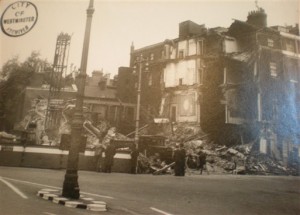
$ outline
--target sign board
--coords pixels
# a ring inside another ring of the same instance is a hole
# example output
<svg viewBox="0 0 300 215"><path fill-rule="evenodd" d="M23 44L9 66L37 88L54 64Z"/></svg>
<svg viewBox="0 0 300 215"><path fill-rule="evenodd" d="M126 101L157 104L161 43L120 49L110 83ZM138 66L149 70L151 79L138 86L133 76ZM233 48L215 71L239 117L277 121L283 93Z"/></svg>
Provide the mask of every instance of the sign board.
<svg viewBox="0 0 300 215"><path fill-rule="evenodd" d="M167 118L154 118L154 123L168 123L171 121Z"/></svg>

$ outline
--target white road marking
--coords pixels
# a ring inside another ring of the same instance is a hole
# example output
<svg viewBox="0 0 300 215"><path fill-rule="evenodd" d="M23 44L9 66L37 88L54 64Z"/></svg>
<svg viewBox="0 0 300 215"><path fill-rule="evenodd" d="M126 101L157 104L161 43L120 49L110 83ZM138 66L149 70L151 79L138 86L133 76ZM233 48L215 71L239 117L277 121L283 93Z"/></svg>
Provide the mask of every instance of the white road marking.
<svg viewBox="0 0 300 215"><path fill-rule="evenodd" d="M169 213L156 208L152 207L149 208L159 213L166 215L173 215Z"/></svg>
<svg viewBox="0 0 300 215"><path fill-rule="evenodd" d="M14 179L5 177L0 177L2 178L6 178L4 179L18 182L25 183L38 186L52 188L61 190L63 188L59 187L51 186L37 183L26 181ZM104 198L111 199L115 199L114 197L102 195L96 194L85 192L80 192L80 193L88 195L93 196Z"/></svg>
<svg viewBox="0 0 300 215"><path fill-rule="evenodd" d="M22 198L27 199L29 198L16 187L2 178L3 177L0 177L0 181L1 181L14 191L16 193L22 197Z"/></svg>
<svg viewBox="0 0 300 215"><path fill-rule="evenodd" d="M62 189L59 187L51 186L37 183L26 181L14 179L13 178L1 177L2 178L6 178L4 179L18 182L25 183L29 184L34 185L45 187L57 189Z"/></svg>
<svg viewBox="0 0 300 215"><path fill-rule="evenodd" d="M80 193L88 195L93 196L104 198L111 199L116 199L114 197L101 195L95 194L84 192L80 192Z"/></svg>
<svg viewBox="0 0 300 215"><path fill-rule="evenodd" d="M44 214L49 215L57 215L52 213L47 212L43 212Z"/></svg>
<svg viewBox="0 0 300 215"><path fill-rule="evenodd" d="M128 213L132 214L133 215L140 215L140 214L126 208L122 207L116 207L116 209L122 210L127 212Z"/></svg>

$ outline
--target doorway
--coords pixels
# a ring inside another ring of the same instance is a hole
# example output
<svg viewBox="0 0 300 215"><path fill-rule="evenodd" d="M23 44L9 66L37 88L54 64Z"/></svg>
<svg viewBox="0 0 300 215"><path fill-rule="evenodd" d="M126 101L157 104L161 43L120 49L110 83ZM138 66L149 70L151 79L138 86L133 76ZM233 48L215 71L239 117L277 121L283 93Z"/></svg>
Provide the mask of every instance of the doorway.
<svg viewBox="0 0 300 215"><path fill-rule="evenodd" d="M172 105L174 106L171 106L171 122L176 122L177 118L176 119L177 114L177 110L176 106Z"/></svg>

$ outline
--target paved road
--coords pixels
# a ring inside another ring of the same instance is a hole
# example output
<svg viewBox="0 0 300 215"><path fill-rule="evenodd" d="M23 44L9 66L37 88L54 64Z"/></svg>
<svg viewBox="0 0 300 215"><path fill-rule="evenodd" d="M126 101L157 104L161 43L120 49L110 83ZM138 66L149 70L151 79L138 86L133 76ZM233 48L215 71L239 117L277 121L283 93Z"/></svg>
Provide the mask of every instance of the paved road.
<svg viewBox="0 0 300 215"><path fill-rule="evenodd" d="M168 175L162 176L121 174L115 173L109 174L81 171L79 173L79 181L81 192L86 192L88 196L107 202L109 208L109 212L101 212L106 214L135 215L141 214L150 215L161 215L174 214L191 215L228 214L233 215L246 214L260 214L264 215L269 214L275 215L290 214L300 214L300 177L255 176L217 175L194 175L183 177L176 177ZM82 209L72 209L46 201L36 196L37 191L48 186L57 187L61 187L65 171L63 170L50 170L23 168L0 167L0 176L2 177L0 181L0 214L26 214L58 215L65 214L100 214ZM9 183L19 191L14 190L6 183Z"/></svg>

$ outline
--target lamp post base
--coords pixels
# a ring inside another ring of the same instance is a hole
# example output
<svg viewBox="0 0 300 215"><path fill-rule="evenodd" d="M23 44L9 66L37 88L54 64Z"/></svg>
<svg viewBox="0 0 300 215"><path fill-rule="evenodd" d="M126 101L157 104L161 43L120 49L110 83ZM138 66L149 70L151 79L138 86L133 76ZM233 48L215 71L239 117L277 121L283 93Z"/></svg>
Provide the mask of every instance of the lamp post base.
<svg viewBox="0 0 300 215"><path fill-rule="evenodd" d="M76 170L70 171L72 170L67 170L64 181L63 185L62 196L65 197L73 199L79 199L80 195L80 191L78 183L78 177L77 172Z"/></svg>

